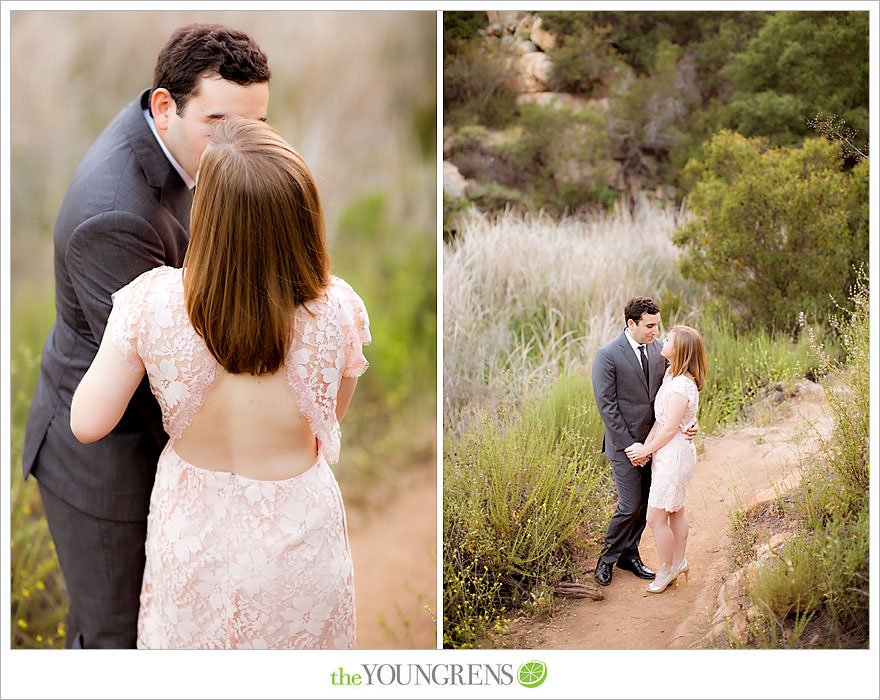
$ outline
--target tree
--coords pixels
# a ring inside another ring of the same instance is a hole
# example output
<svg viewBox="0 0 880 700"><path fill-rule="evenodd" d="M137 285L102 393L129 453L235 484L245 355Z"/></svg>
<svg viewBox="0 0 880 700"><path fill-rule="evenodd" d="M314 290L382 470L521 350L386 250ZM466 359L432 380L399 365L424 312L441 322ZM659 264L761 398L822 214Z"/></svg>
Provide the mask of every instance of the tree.
<svg viewBox="0 0 880 700"><path fill-rule="evenodd" d="M856 268L868 261L868 161L864 160L848 171L843 171L838 146L821 139L806 140L800 148L774 148L766 139L748 138L723 130L706 147L703 161L690 161L686 173L697 180L687 202L696 217L680 228L674 239L685 249L681 268L684 276L707 283L712 292L746 322L766 328L797 333L799 311L823 319L848 297L856 275Z"/></svg>
<svg viewBox="0 0 880 700"><path fill-rule="evenodd" d="M868 11L855 12L781 12L771 17L743 52L736 55L722 73L730 80L732 88L729 126L747 136L766 136L777 145L795 145L811 134L808 121L819 112L834 113L863 135L868 135L869 70Z"/></svg>

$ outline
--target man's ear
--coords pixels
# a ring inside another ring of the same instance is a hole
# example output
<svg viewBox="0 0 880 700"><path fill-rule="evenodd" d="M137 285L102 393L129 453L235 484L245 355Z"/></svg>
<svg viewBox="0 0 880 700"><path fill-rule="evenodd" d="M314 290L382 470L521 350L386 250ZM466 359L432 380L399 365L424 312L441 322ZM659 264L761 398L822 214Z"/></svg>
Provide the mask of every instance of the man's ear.
<svg viewBox="0 0 880 700"><path fill-rule="evenodd" d="M150 103L153 119L157 129L163 131L168 129L170 114L176 110L176 104L169 91L164 88L158 88L152 92Z"/></svg>

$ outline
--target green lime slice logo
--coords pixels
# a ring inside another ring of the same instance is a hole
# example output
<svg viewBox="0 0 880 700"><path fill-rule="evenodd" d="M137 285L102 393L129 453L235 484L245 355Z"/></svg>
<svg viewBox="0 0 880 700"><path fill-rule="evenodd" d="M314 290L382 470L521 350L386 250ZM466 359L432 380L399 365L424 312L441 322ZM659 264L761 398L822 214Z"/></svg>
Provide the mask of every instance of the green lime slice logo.
<svg viewBox="0 0 880 700"><path fill-rule="evenodd" d="M521 665L518 670L518 681L523 687L530 688L534 688L539 686L545 681L547 674L547 669L545 664L540 661L530 661Z"/></svg>

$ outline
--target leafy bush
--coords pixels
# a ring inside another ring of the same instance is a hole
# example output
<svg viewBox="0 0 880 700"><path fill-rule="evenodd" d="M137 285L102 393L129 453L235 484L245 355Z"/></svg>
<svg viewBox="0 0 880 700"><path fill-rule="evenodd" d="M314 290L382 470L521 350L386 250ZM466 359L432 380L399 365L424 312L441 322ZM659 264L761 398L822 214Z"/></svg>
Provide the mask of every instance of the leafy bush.
<svg viewBox="0 0 880 700"><path fill-rule="evenodd" d="M443 89L444 121L449 124L481 124L492 127L499 127L509 123L515 114L515 93L511 86L513 74L504 52L474 41L450 40L444 42Z"/></svg>
<svg viewBox="0 0 880 700"><path fill-rule="evenodd" d="M597 194L608 187L615 165L608 152L608 137L604 127L605 115L598 106L576 112L569 108L542 107L528 104L522 106L516 123L521 128L518 137L504 143L500 148L501 155L513 163L523 172L529 174L530 184L527 188L527 196L533 211L544 209L554 214L581 211L597 203Z"/></svg>
<svg viewBox="0 0 880 700"><path fill-rule="evenodd" d="M566 92L590 95L598 91L607 84L615 68L620 65L621 61L607 38L609 27L585 27L577 35L566 37L559 47L547 52L552 60L551 88L557 92Z"/></svg>
<svg viewBox="0 0 880 700"><path fill-rule="evenodd" d="M868 132L869 74L868 12L780 12L769 19L744 50L733 58L723 72L731 82L730 126L747 136L767 136L774 144L795 145L811 133L807 121L820 111L835 113L866 137Z"/></svg>
<svg viewBox="0 0 880 700"><path fill-rule="evenodd" d="M845 365L834 361L823 348L814 342L815 357L821 369L834 379L826 383L826 393L834 415L834 430L831 437L823 446L823 455L803 467L802 487L793 497L792 515L799 520L798 537L781 552L774 566L758 568L750 589L750 595L766 613L765 638L760 645L778 645L777 627L792 622L798 630L812 617L819 615L825 622L815 634L824 646L847 647L866 647L868 642L869 583L869 434L870 352L869 296L866 276L860 275L852 295L853 311L832 317L832 324L837 326L845 348Z"/></svg>
<svg viewBox="0 0 880 700"><path fill-rule="evenodd" d="M443 32L444 40L466 40L471 39L477 36L480 29L488 24L486 12L476 11L444 11L443 16Z"/></svg>
<svg viewBox="0 0 880 700"><path fill-rule="evenodd" d="M701 313L701 320L696 323L703 337L709 360L706 387L700 395L699 419L701 431L708 434L718 426L734 423L743 417L744 408L779 385L786 386L795 379L819 374L819 362L815 359L808 340L804 336L793 342L788 334L771 332L759 329L746 332L740 330L724 312L710 306Z"/></svg>
<svg viewBox="0 0 880 700"><path fill-rule="evenodd" d="M868 168L865 160L849 172L842 171L837 146L819 139L808 140L798 149L773 148L762 139L749 139L724 130L709 142L702 160L688 163L688 175L697 181L688 202L696 218L684 224L675 235L675 243L687 250L681 264L684 276L706 283L715 296L729 304L740 318L758 327L797 333L799 312L805 312L813 319L825 318L838 300L846 299L855 279L854 266L868 260Z"/></svg>
<svg viewBox="0 0 880 700"><path fill-rule="evenodd" d="M601 453L602 422L595 405L589 376L577 374L561 378L545 395L524 407L491 417L484 415L460 438L448 440L445 448L443 507L444 529L444 645L453 647L468 646L500 623L505 610L521 607L536 591L544 595L565 577L578 570L588 548L595 549L604 533L611 504L607 468Z"/></svg>
<svg viewBox="0 0 880 700"><path fill-rule="evenodd" d="M343 459L337 469L341 481L350 483L346 499L353 504L369 502L374 494L382 494L397 473L415 462L432 459L434 447L433 421L436 408L436 245L433 232L409 228L392 221L385 195L373 192L353 202L344 210L332 248L333 271L344 277L363 298L368 310L373 343L364 352L372 365L359 381L353 410L346 414L344 431ZM376 433L377 422L383 423L383 430Z"/></svg>

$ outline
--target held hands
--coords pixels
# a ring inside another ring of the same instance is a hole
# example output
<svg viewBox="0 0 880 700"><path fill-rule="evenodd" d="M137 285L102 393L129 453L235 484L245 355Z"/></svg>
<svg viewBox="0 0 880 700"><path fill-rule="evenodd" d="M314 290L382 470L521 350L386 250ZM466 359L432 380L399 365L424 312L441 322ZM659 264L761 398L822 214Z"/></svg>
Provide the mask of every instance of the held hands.
<svg viewBox="0 0 880 700"><path fill-rule="evenodd" d="M636 443L625 449L626 455L634 466L641 467L649 461L651 454L642 443Z"/></svg>
<svg viewBox="0 0 880 700"><path fill-rule="evenodd" d="M692 442L695 436L699 431L697 419L695 418L692 424L688 428L687 430L683 431L687 439Z"/></svg>

